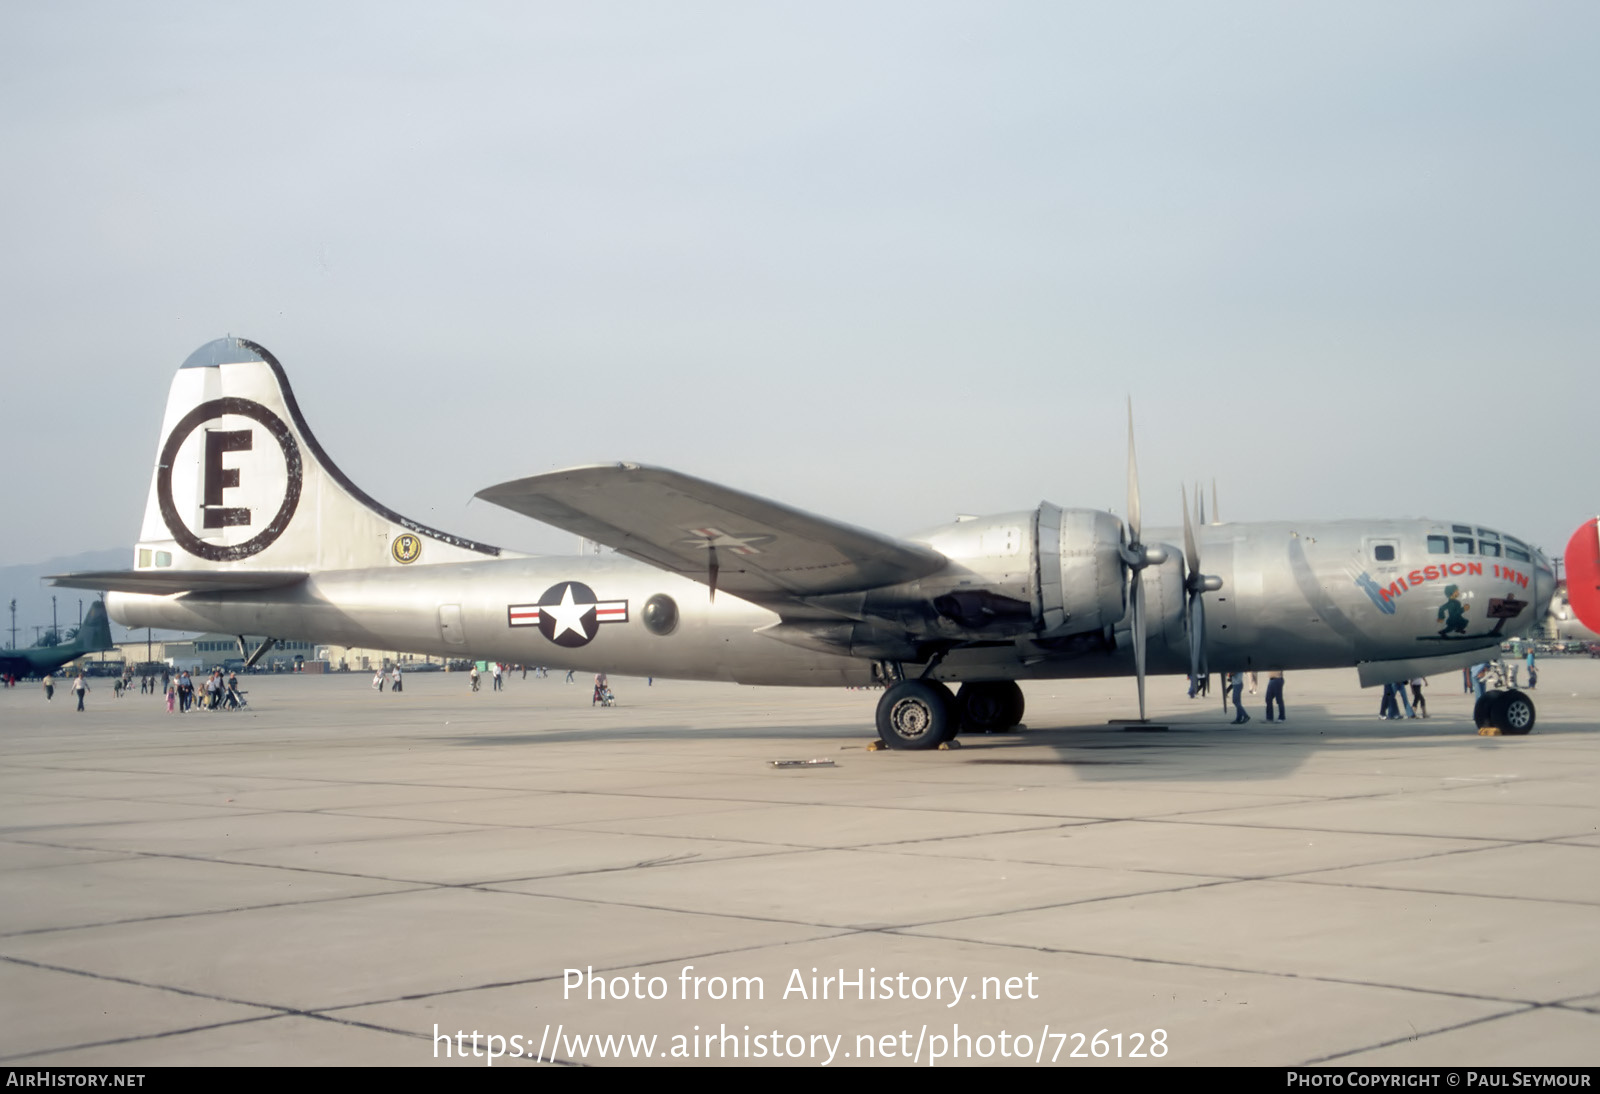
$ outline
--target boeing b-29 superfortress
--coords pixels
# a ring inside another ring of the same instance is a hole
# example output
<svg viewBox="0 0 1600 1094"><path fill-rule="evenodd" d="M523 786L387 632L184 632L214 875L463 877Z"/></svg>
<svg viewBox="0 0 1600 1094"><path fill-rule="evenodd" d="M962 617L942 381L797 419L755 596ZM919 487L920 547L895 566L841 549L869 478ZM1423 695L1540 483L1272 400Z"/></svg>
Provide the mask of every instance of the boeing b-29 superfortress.
<svg viewBox="0 0 1600 1094"><path fill-rule="evenodd" d="M502 483L477 496L613 548L615 556L523 557L400 517L342 475L309 431L279 362L259 344L230 337L206 344L180 366L171 388L133 570L65 575L57 583L106 590L111 615L123 624L270 636L594 671L776 685L885 685L876 718L879 736L894 749L931 749L963 732L1005 729L1023 718L1022 679L1135 675L1143 717L1145 674L1356 666L1365 685L1461 667L1543 619L1555 585L1551 564L1522 540L1475 524L1418 520L1205 524L1171 529L1142 528L1130 430L1128 516L1052 506L959 521L895 539L672 471L626 463L575 468ZM1535 720L1532 699L1517 690L1495 696L1486 715L1505 732L1527 732Z"/></svg>

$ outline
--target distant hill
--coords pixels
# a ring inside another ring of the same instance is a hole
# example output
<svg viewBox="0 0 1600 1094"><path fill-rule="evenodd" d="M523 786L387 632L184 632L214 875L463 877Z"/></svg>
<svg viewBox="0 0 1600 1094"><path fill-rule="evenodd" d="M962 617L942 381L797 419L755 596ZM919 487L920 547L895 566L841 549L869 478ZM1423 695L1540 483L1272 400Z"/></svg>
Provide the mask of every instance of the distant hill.
<svg viewBox="0 0 1600 1094"><path fill-rule="evenodd" d="M18 648L34 645L37 628L48 628L52 620L51 595L56 596L56 611L63 634L79 623L80 601L85 612L96 594L88 590L53 587L42 579L48 575L79 571L124 569L132 565L132 550L127 547L85 552L51 559L38 563L0 567L0 646L10 645L12 639L10 601L16 599L16 644ZM143 629L132 631L113 623L113 638L119 642L131 635L144 638ZM175 635L180 632L157 632L155 638L167 633Z"/></svg>

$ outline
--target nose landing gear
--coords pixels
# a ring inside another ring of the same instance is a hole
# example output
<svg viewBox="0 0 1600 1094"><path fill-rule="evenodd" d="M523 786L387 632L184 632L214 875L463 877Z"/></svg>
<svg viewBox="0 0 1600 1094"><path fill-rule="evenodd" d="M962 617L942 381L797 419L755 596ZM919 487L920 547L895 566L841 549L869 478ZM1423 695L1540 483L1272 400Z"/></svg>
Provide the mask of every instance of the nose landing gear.
<svg viewBox="0 0 1600 1094"><path fill-rule="evenodd" d="M1489 690L1474 706L1474 720L1481 735L1527 735L1535 725L1536 713L1533 701L1520 690L1507 690Z"/></svg>

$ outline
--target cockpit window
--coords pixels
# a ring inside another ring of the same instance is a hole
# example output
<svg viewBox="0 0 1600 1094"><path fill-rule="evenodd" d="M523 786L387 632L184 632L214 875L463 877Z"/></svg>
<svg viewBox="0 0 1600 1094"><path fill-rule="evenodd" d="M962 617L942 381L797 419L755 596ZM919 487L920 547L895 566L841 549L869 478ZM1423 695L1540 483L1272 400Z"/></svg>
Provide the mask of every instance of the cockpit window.
<svg viewBox="0 0 1600 1094"><path fill-rule="evenodd" d="M1458 537L1454 539L1453 544L1455 553L1460 554L1470 555L1474 554L1474 540L1470 537Z"/></svg>
<svg viewBox="0 0 1600 1094"><path fill-rule="evenodd" d="M1480 540L1479 545L1479 551L1481 555L1493 557L1498 557L1501 553L1501 546L1498 542L1494 542L1487 540Z"/></svg>
<svg viewBox="0 0 1600 1094"><path fill-rule="evenodd" d="M1514 537L1508 535L1503 538L1509 544L1521 548L1526 549L1527 545L1522 541Z"/></svg>
<svg viewBox="0 0 1600 1094"><path fill-rule="evenodd" d="M1497 541L1501 538L1498 533L1484 528L1480 528L1477 530L1480 540L1490 540Z"/></svg>
<svg viewBox="0 0 1600 1094"><path fill-rule="evenodd" d="M1527 551L1515 546L1508 545L1505 548L1507 557L1525 562L1531 562L1531 557Z"/></svg>
<svg viewBox="0 0 1600 1094"><path fill-rule="evenodd" d="M1449 542L1447 537L1442 535L1429 535L1427 538L1427 550L1429 554L1445 554L1449 553Z"/></svg>
<svg viewBox="0 0 1600 1094"><path fill-rule="evenodd" d="M1453 532L1458 533L1462 533L1470 535L1473 531L1472 527L1461 525L1453 525L1452 528Z"/></svg>

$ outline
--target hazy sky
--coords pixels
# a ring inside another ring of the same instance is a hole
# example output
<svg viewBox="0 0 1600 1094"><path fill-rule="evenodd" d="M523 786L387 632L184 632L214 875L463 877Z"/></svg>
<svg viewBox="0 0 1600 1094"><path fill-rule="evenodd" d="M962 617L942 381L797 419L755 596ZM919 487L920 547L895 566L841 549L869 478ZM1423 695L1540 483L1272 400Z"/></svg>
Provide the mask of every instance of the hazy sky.
<svg viewBox="0 0 1600 1094"><path fill-rule="evenodd" d="M282 361L323 447L372 495L413 518L511 548L570 551L576 540L469 498L477 488L542 470L621 458L663 464L889 533L1039 502L1123 508L1126 397L1135 399L1146 523L1177 523L1179 481L1217 477L1227 519L1432 515L1493 525L1557 551L1597 506L1593 412L1600 403L1600 6L1592 3L719 3L295 4L13 3L0 6L0 363L6 383L0 566L134 542L171 372L197 346L228 333L259 340Z"/></svg>

